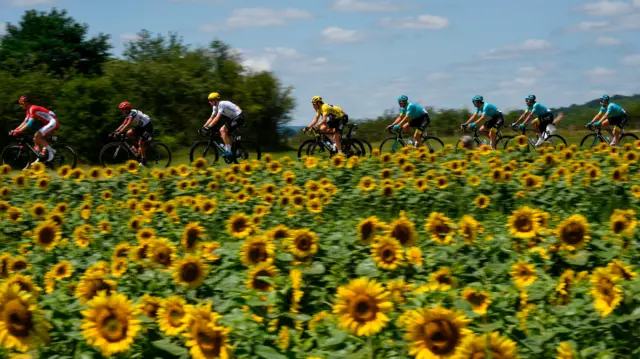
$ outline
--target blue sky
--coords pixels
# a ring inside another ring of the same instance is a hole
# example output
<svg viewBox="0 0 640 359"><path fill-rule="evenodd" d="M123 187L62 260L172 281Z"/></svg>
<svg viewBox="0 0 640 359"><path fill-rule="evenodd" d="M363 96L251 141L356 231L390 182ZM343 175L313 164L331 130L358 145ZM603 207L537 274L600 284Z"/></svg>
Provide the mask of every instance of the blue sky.
<svg viewBox="0 0 640 359"><path fill-rule="evenodd" d="M102 32L110 35L116 55L122 51L123 43L132 40L140 29L163 34L176 30L188 44L205 45L215 38L225 41L240 52L248 69L274 71L284 84L295 86L294 96L298 99L294 124L307 124L314 113L309 103L312 96L321 94L327 102L342 106L352 118L374 117L395 106L397 95L406 94L413 101L438 108L471 107L471 97L478 94L504 110L522 107L524 96L533 92L543 104L553 107L588 101L603 93L640 94L640 0L539 0L535 1L487 0L480 2L469 0L208 0L0 0L0 21L16 23L26 9L50 10L53 6L66 10L79 21L89 24L92 33Z"/></svg>

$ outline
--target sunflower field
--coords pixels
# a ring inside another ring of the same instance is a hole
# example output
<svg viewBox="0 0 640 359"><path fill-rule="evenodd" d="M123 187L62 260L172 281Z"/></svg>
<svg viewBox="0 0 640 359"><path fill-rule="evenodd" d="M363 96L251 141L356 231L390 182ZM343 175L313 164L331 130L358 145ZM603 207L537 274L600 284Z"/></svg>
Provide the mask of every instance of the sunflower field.
<svg viewBox="0 0 640 359"><path fill-rule="evenodd" d="M266 359L451 358L640 358L640 287L637 219L640 197L640 142L621 148L599 147L592 151L580 151L575 147L541 148L532 153L490 151L486 146L460 155L447 145L442 153L406 149L395 155L374 153L370 158L305 158L299 161L265 155L263 160L225 167L209 166L204 159L163 170L140 170L134 161L118 168L61 168L53 174L37 164L22 172L0 166L0 358L262 358Z"/></svg>

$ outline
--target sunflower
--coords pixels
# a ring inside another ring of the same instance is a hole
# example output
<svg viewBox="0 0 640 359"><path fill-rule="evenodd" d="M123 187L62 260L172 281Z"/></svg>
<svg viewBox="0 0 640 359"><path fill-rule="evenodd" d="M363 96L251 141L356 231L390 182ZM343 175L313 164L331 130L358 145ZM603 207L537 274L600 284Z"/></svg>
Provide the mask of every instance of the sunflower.
<svg viewBox="0 0 640 359"><path fill-rule="evenodd" d="M525 206L512 212L512 215L508 219L509 232L513 237L523 239L531 239L536 237L540 228L539 214L538 211L527 206Z"/></svg>
<svg viewBox="0 0 640 359"><path fill-rule="evenodd" d="M375 235L379 231L384 230L385 224L379 220L376 216L372 216L362 220L359 223L356 230L358 234L358 238L362 244L369 244Z"/></svg>
<svg viewBox="0 0 640 359"><path fill-rule="evenodd" d="M174 282L192 289L199 287L206 278L209 270L209 265L203 262L202 259L191 254L188 254L183 258L175 262L171 268L173 271Z"/></svg>
<svg viewBox="0 0 640 359"><path fill-rule="evenodd" d="M439 176L435 179L436 185L439 189L444 189L448 187L448 178L445 176Z"/></svg>
<svg viewBox="0 0 640 359"><path fill-rule="evenodd" d="M458 228L458 233L463 239L466 244L475 244L478 234L483 231L482 225L471 216L469 215L464 215L461 219Z"/></svg>
<svg viewBox="0 0 640 359"><path fill-rule="evenodd" d="M263 262L258 264L250 270L248 274L248 278L246 281L246 286L250 289L254 289L258 291L265 292L271 291L274 289L274 285L268 282L261 279L260 277L265 277L272 278L276 277L279 272L277 268L269 263Z"/></svg>
<svg viewBox="0 0 640 359"><path fill-rule="evenodd" d="M474 200L475 206L481 209L487 208L491 202L489 197L485 195L478 195Z"/></svg>
<svg viewBox="0 0 640 359"><path fill-rule="evenodd" d="M168 239L164 238L158 238L151 241L150 247L150 251L149 256L151 263L161 268L169 269L175 261L176 257L177 249Z"/></svg>
<svg viewBox="0 0 640 359"><path fill-rule="evenodd" d="M427 180L423 178L416 178L414 181L414 186L418 191L422 192L426 191L429 187Z"/></svg>
<svg viewBox="0 0 640 359"><path fill-rule="evenodd" d="M611 173L611 179L615 182L624 182L628 181L628 164L624 164L622 165L614 168L612 172Z"/></svg>
<svg viewBox="0 0 640 359"><path fill-rule="evenodd" d="M92 240L93 236L93 229L89 224L85 224L79 226L74 229L74 238L77 246L81 248L86 248Z"/></svg>
<svg viewBox="0 0 640 359"><path fill-rule="evenodd" d="M418 266L422 266L423 262L422 253L421 249L418 247L411 247L406 249L406 253L405 253L407 261L412 265Z"/></svg>
<svg viewBox="0 0 640 359"><path fill-rule="evenodd" d="M121 258L117 258L112 261L111 266L111 272L110 272L115 278L119 278L123 276L126 272L128 268L128 261L125 259Z"/></svg>
<svg viewBox="0 0 640 359"><path fill-rule="evenodd" d="M292 235L293 231L289 228L286 226L281 224L277 226L268 230L265 234L267 237L274 241L281 241L286 239Z"/></svg>
<svg viewBox="0 0 640 359"><path fill-rule="evenodd" d="M66 278L71 277L71 276L73 272L73 268L72 264L68 261L67 260L63 260L51 267L51 272L54 273L56 281L57 280L61 280Z"/></svg>
<svg viewBox="0 0 640 359"><path fill-rule="evenodd" d="M156 319L158 311L161 306L163 302L163 299L158 297L152 296L148 294L144 294L143 296L139 298L140 301L137 307L140 313L144 316L151 319Z"/></svg>
<svg viewBox="0 0 640 359"><path fill-rule="evenodd" d="M405 337L410 343L409 354L421 359L424 358L448 358L453 356L460 351L462 342L473 333L465 327L470 323L470 320L460 312L453 311L438 306L434 308L429 308L425 307L410 311L406 313L405 326L406 333Z"/></svg>
<svg viewBox="0 0 640 359"><path fill-rule="evenodd" d="M7 280L2 283L2 288L6 288L15 284L19 286L21 290L30 294L37 300L40 295L42 289L33 282L32 276L28 276L20 274L15 274L7 278Z"/></svg>
<svg viewBox="0 0 640 359"><path fill-rule="evenodd" d="M531 190L536 189L542 187L542 186L544 179L543 177L530 174L529 174L521 178L521 183L524 188L528 190Z"/></svg>
<svg viewBox="0 0 640 359"><path fill-rule="evenodd" d="M13 349L18 351L25 352L46 344L49 340L48 331L53 327L45 320L44 315L38 307L35 298L30 294L22 290L18 284L4 285L0 294L0 342L3 347L10 350Z"/></svg>
<svg viewBox="0 0 640 359"><path fill-rule="evenodd" d="M346 159L345 155L343 153L339 153L337 154L331 158L331 163L334 167L339 168L340 168L344 167Z"/></svg>
<svg viewBox="0 0 640 359"><path fill-rule="evenodd" d="M14 185L17 187L23 187L25 186L27 182L27 178L23 175L17 175L13 177L13 179Z"/></svg>
<svg viewBox="0 0 640 359"><path fill-rule="evenodd" d="M186 313L186 303L185 299L179 296L170 296L161 302L156 314L156 318L160 329L168 336L175 336L187 329L187 324L184 320Z"/></svg>
<svg viewBox="0 0 640 359"><path fill-rule="evenodd" d="M82 311L83 318L81 326L83 336L87 343L97 348L104 356L108 356L129 350L141 328L140 321L137 317L139 313L137 309L132 303L124 294L116 293L108 294L105 292L101 292L88 302L88 309Z"/></svg>
<svg viewBox="0 0 640 359"><path fill-rule="evenodd" d="M136 232L140 230L141 229L145 219L139 216L134 216L129 220L128 224L128 228L132 231Z"/></svg>
<svg viewBox="0 0 640 359"><path fill-rule="evenodd" d="M226 228L228 233L235 238L245 238L253 232L253 227L250 218L245 213L238 212L228 219Z"/></svg>
<svg viewBox="0 0 640 359"><path fill-rule="evenodd" d="M517 287L523 288L528 286L534 283L537 279L537 273L535 268L533 264L529 264L521 260L518 261L518 262L512 265L510 273Z"/></svg>
<svg viewBox="0 0 640 359"><path fill-rule="evenodd" d="M263 236L258 236L245 240L240 250L240 257L243 265L247 266L247 267L256 265L263 262L271 263L275 254L275 245L267 238Z"/></svg>
<svg viewBox="0 0 640 359"><path fill-rule="evenodd" d="M418 235L417 234L414 223L407 218L405 212L401 210L400 217L393 221L388 225L387 232L386 234L390 237L398 240L401 245L405 247L410 247L416 244Z"/></svg>
<svg viewBox="0 0 640 359"><path fill-rule="evenodd" d="M476 313L481 315L485 315L489 306L491 302L489 293L470 288L465 288L462 293L462 297L472 306L472 310Z"/></svg>
<svg viewBox="0 0 640 359"><path fill-rule="evenodd" d="M556 295L556 304L560 305L564 305L568 304L570 295L570 291L575 281L575 273L572 269L568 269L563 272L555 289Z"/></svg>
<svg viewBox="0 0 640 359"><path fill-rule="evenodd" d="M352 334L359 336L368 336L373 335L381 331L391 319L386 315L393 310L393 305L390 299L391 294L379 283L372 279L364 277L351 280L347 285L339 287L337 291L335 304L333 306L333 312L338 316L340 326Z"/></svg>
<svg viewBox="0 0 640 359"><path fill-rule="evenodd" d="M112 230L112 226L111 223L105 220L103 220L98 223L98 230L103 234L110 234Z"/></svg>
<svg viewBox="0 0 640 359"><path fill-rule="evenodd" d="M631 210L625 210L615 209L610 218L610 226L611 232L617 235L632 236L634 230L637 225L637 221L635 218L635 211Z"/></svg>
<svg viewBox="0 0 640 359"><path fill-rule="evenodd" d="M632 270L632 266L628 265L617 259L616 259L609 263L608 262L607 268L609 272L625 280L631 280L637 277L637 273Z"/></svg>
<svg viewBox="0 0 640 359"><path fill-rule="evenodd" d="M392 185L385 184L380 187L380 195L385 198L389 198L393 197L395 189L393 185Z"/></svg>
<svg viewBox="0 0 640 359"><path fill-rule="evenodd" d="M321 213L323 210L323 205L321 200L317 198L313 199L311 199L306 202L306 207L309 212L316 214Z"/></svg>
<svg viewBox="0 0 640 359"><path fill-rule="evenodd" d="M589 232L589 226L585 217L579 214L574 214L560 223L556 231L556 235L560 242L561 248L571 251L583 248L590 239Z"/></svg>
<svg viewBox="0 0 640 359"><path fill-rule="evenodd" d="M594 306L596 310L600 312L603 317L611 314L616 307L621 303L623 295L622 289L617 284L621 278L612 273L606 268L596 268L591 277L590 282L593 283L590 292L594 299Z"/></svg>
<svg viewBox="0 0 640 359"><path fill-rule="evenodd" d="M375 179L369 176L365 176L360 179L360 180L357 187L362 191L367 192L374 190L376 187Z"/></svg>
<svg viewBox="0 0 640 359"><path fill-rule="evenodd" d="M267 164L267 168L271 174L277 174L281 172L282 170L282 166L280 162L276 161L272 161Z"/></svg>
<svg viewBox="0 0 640 359"><path fill-rule="evenodd" d="M210 302L201 304L196 307L188 307L187 313L184 319L185 325L183 335L186 339L186 345L190 350L191 357L195 359L212 359L214 358L229 359L232 348L228 343L228 336L232 329L222 326L217 321L222 317L218 313L212 312Z"/></svg>
<svg viewBox="0 0 640 359"><path fill-rule="evenodd" d="M577 359L577 355L573 347L572 347L570 343L566 342L561 342L556 350L557 354L557 359Z"/></svg>
<svg viewBox="0 0 640 359"><path fill-rule="evenodd" d="M107 292L107 294L115 293L116 283L112 280L106 279L104 274L95 273L91 274L85 274L81 278L75 291L75 295L83 304L89 301L101 292Z"/></svg>
<svg viewBox="0 0 640 359"><path fill-rule="evenodd" d="M431 240L439 244L451 244L453 240L453 236L455 232L451 219L446 216L440 212L431 212L429 216L425 222L425 229L430 235Z"/></svg>
<svg viewBox="0 0 640 359"><path fill-rule="evenodd" d="M61 238L61 231L59 227L53 222L46 221L40 223L34 230L33 238L36 244L41 247L47 252L52 250L57 244Z"/></svg>
<svg viewBox="0 0 640 359"><path fill-rule="evenodd" d="M387 291L390 293L392 300L398 304L405 304L407 300L407 294L412 292L414 288L413 284L405 282L405 280L401 279L394 280L389 280L386 284Z"/></svg>
<svg viewBox="0 0 640 359"><path fill-rule="evenodd" d="M113 249L112 259L119 258L127 258L129 254L129 251L131 247L129 244L125 243L120 243Z"/></svg>
<svg viewBox="0 0 640 359"><path fill-rule="evenodd" d="M371 255L373 260L379 267L384 269L393 270L403 263L404 255L402 246L400 242L394 238L386 236L377 236L374 241L371 247Z"/></svg>
<svg viewBox="0 0 640 359"><path fill-rule="evenodd" d="M303 229L294 231L293 230L287 242L287 246L290 252L295 255L299 259L304 259L309 258L315 255L318 250L318 246L319 240L317 234L307 229Z"/></svg>
<svg viewBox="0 0 640 359"><path fill-rule="evenodd" d="M38 201L31 206L30 211L31 215L35 218L41 218L46 214L47 210L45 204L39 201Z"/></svg>
<svg viewBox="0 0 640 359"><path fill-rule="evenodd" d="M31 268L31 264L25 257L21 256L17 256L12 259L9 269L9 273L15 273L24 272L30 269Z"/></svg>
<svg viewBox="0 0 640 359"><path fill-rule="evenodd" d="M454 359L468 359L483 358L489 353L489 358L504 359L518 359L517 352L516 343L507 337L502 336L497 332L491 332L484 335L475 335L473 334L466 337L461 344L459 351Z"/></svg>
<svg viewBox="0 0 640 359"><path fill-rule="evenodd" d="M221 248L221 247L220 243L216 242L205 242L200 244L200 251L202 258L208 261L214 262L220 259L220 255L215 252Z"/></svg>
<svg viewBox="0 0 640 359"><path fill-rule="evenodd" d="M446 291L455 288L457 283L456 279L452 275L451 271L449 267L442 267L437 271L430 274L430 281L427 286L428 290L437 291L435 290Z"/></svg>

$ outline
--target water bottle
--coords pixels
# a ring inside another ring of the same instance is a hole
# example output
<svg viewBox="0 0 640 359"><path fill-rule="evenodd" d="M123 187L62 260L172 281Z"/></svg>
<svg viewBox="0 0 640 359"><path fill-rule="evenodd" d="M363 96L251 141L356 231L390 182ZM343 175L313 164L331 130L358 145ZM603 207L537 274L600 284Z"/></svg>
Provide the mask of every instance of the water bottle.
<svg viewBox="0 0 640 359"><path fill-rule="evenodd" d="M484 144L488 144L489 143L487 139L482 139L482 143Z"/></svg>
<svg viewBox="0 0 640 359"><path fill-rule="evenodd" d="M610 143L611 142L611 138L608 136L604 136L605 139L607 143Z"/></svg>
<svg viewBox="0 0 640 359"><path fill-rule="evenodd" d="M412 139L408 139L407 142L407 144L411 146L412 145L414 145L414 140Z"/></svg>

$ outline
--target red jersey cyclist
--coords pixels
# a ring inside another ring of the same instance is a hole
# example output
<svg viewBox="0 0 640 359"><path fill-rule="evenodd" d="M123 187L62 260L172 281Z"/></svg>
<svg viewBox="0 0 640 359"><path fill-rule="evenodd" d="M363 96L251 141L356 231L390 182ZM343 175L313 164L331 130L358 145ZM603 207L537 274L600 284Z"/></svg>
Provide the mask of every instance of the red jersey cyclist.
<svg viewBox="0 0 640 359"><path fill-rule="evenodd" d="M139 156L141 166L146 166L146 146L151 137L153 130L150 117L141 111L132 108L130 102L124 101L119 104L119 108L126 117L125 117L124 121L112 135L117 135L132 127L127 132L127 136L129 139L138 141L138 158Z"/></svg>
<svg viewBox="0 0 640 359"><path fill-rule="evenodd" d="M15 129L9 132L9 135L16 136L22 133L27 128L31 128L36 127L36 131L34 138L35 149L41 152L41 156L46 156L46 162L50 162L54 158L55 150L51 148L45 137L50 135L59 128L59 123L54 112L40 106L34 105L27 96L21 96L18 101L20 105L26 112L26 116L23 122ZM39 162L41 158L37 158L35 162Z"/></svg>

